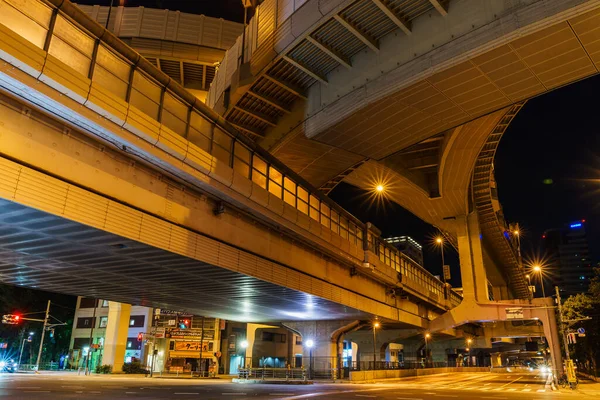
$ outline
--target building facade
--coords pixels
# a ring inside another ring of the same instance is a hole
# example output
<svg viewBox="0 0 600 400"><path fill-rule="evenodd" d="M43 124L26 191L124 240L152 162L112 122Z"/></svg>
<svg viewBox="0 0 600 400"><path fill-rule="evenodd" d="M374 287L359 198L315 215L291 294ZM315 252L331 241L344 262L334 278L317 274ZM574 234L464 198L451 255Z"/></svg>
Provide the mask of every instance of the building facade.
<svg viewBox="0 0 600 400"><path fill-rule="evenodd" d="M384 239L389 243L396 247L402 253L409 257L421 266L425 265L424 264L423 257L423 253L422 246L412 238L408 236L401 236L397 237L393 237Z"/></svg>
<svg viewBox="0 0 600 400"><path fill-rule="evenodd" d="M109 315L109 304L108 300L78 297L71 338L68 364L72 369L85 368L88 353L90 357L88 367L93 371L98 365L102 365L103 347ZM132 306L128 330L124 362L142 361L146 351L143 341L138 341L138 334L146 332L151 322L152 313L150 308L139 306ZM92 337L90 342L90 334Z"/></svg>
<svg viewBox="0 0 600 400"><path fill-rule="evenodd" d="M564 297L588 291L590 280L593 276L593 267L590 259L588 242L586 230L586 220L581 220L569 223L560 228L550 229L544 232L543 238L543 242L545 253L548 258L548 265L543 267L548 270L547 276L551 277L553 285L557 285L564 294Z"/></svg>

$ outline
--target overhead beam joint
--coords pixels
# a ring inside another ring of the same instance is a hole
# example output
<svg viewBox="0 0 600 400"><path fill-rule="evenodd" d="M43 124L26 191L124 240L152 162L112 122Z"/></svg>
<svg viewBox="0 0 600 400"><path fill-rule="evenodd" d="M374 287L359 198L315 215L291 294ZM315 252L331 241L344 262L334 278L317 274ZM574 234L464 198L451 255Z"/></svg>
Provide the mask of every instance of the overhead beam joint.
<svg viewBox="0 0 600 400"><path fill-rule="evenodd" d="M325 77L322 76L316 72L313 71L308 67L302 63L301 63L286 55L285 56L284 54L283 59L314 79L324 84L324 85L328 85L328 82Z"/></svg>
<svg viewBox="0 0 600 400"><path fill-rule="evenodd" d="M410 23L404 21L399 17L385 4L380 0L372 0L373 3L393 22L407 35L411 35Z"/></svg>
<svg viewBox="0 0 600 400"><path fill-rule="evenodd" d="M317 40L311 36L307 36L306 40L318 48L323 52L340 64L348 69L352 68L350 61L333 49Z"/></svg>
<svg viewBox="0 0 600 400"><path fill-rule="evenodd" d="M448 14L447 5L445 5L443 1L437 0L429 0L430 2L433 6L442 16L446 16Z"/></svg>
<svg viewBox="0 0 600 400"><path fill-rule="evenodd" d="M369 37L364 33L360 31L353 25L340 16L339 14L334 15L334 19L338 22L343 26L366 45L374 51L374 52L379 53L379 48L375 40Z"/></svg>

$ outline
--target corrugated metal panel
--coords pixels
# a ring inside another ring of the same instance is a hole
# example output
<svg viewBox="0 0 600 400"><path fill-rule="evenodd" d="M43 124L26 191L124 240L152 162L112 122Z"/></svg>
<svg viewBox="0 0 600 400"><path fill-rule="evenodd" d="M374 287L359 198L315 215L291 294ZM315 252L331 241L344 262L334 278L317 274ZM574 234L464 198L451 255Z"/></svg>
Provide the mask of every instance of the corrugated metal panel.
<svg viewBox="0 0 600 400"><path fill-rule="evenodd" d="M211 47L215 47L220 48L220 40L223 20L205 17L204 20L204 25L201 37L202 45Z"/></svg>
<svg viewBox="0 0 600 400"><path fill-rule="evenodd" d="M120 37L130 37L139 36L139 31L141 16L144 8L124 8L122 16L120 31Z"/></svg>
<svg viewBox="0 0 600 400"><path fill-rule="evenodd" d="M313 37L328 47L337 51L347 59L351 59L355 55L366 47L364 43L346 29L338 22L333 19L323 25L312 34Z"/></svg>
<svg viewBox="0 0 600 400"><path fill-rule="evenodd" d="M148 38L160 39L164 38L166 26L168 11L164 10L160 10L154 9L144 8L141 24L140 31L140 36Z"/></svg>
<svg viewBox="0 0 600 400"><path fill-rule="evenodd" d="M273 34L276 27L276 16L275 16L277 0L265 0L257 9L255 18L258 18L257 45L258 48Z"/></svg>
<svg viewBox="0 0 600 400"><path fill-rule="evenodd" d="M285 20L291 17L291 16L295 10L295 4L296 0L278 0L277 9L277 26L281 26Z"/></svg>

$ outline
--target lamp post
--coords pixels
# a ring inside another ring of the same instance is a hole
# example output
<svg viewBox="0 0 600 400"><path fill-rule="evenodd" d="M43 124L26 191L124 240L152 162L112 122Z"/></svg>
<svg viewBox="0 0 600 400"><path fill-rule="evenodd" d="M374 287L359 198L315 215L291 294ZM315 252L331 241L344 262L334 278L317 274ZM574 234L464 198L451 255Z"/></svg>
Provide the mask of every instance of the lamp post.
<svg viewBox="0 0 600 400"><path fill-rule="evenodd" d="M379 320L378 322L377 320L373 322L373 357L374 363L373 368L375 371L376 367L376 331L380 326Z"/></svg>
<svg viewBox="0 0 600 400"><path fill-rule="evenodd" d="M445 262L444 257L444 241L443 237L439 236L435 239L436 244L440 246L441 255L442 265L442 272L443 282L446 283L446 275L444 269Z"/></svg>
<svg viewBox="0 0 600 400"><path fill-rule="evenodd" d="M31 343L32 341L32 337L34 334L34 332L29 332L29 336L28 337L23 339L20 351L18 365L18 369L20 369L23 351L24 349L24 345L26 341Z"/></svg>
<svg viewBox="0 0 600 400"><path fill-rule="evenodd" d="M425 339L425 367L427 367L429 363L428 362L428 341L431 337L431 335L430 333L426 333L424 337Z"/></svg>
<svg viewBox="0 0 600 400"><path fill-rule="evenodd" d="M305 344L306 346L309 350L309 379L312 379L312 350L314 346L314 342L312 339L308 339Z"/></svg>
<svg viewBox="0 0 600 400"><path fill-rule="evenodd" d="M243 340L240 344L241 348L244 349L243 363L243 367L241 366L239 366L243 368L247 367L246 362L246 350L248 346L248 342L247 340Z"/></svg>
<svg viewBox="0 0 600 400"><path fill-rule="evenodd" d="M546 298L545 297L545 292L543 278L542 269L540 265L535 265L534 264L533 269L534 272L539 274L540 282L542 290L542 297Z"/></svg>
<svg viewBox="0 0 600 400"><path fill-rule="evenodd" d="M466 348L468 359L468 366L471 366L471 362L470 349L471 347L472 339L468 338L470 339L467 339L467 348Z"/></svg>

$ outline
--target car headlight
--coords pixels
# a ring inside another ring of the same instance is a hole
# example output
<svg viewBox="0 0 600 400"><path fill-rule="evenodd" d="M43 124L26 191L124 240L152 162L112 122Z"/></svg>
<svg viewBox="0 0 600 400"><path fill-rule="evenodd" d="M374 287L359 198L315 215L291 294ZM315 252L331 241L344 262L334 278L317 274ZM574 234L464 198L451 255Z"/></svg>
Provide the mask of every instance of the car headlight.
<svg viewBox="0 0 600 400"><path fill-rule="evenodd" d="M0 361L0 368L2 368L6 367L6 362L4 361Z"/></svg>

